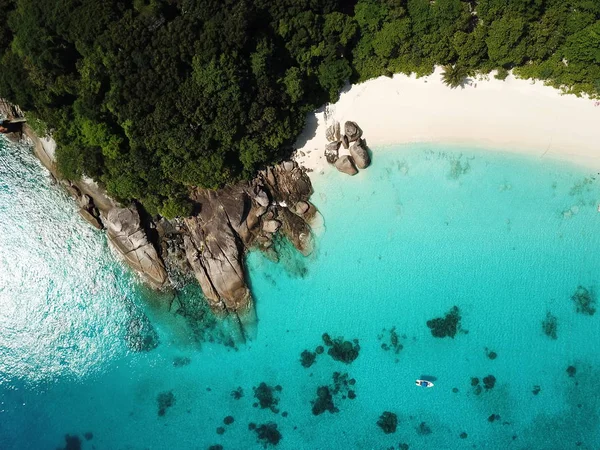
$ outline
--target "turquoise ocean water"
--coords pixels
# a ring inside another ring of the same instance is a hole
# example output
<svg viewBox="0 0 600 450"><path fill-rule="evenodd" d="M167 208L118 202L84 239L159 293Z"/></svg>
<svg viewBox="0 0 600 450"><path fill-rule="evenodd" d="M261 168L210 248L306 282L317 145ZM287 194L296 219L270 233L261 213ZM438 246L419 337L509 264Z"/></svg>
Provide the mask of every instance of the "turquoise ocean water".
<svg viewBox="0 0 600 450"><path fill-rule="evenodd" d="M275 449L600 449L600 312L591 314L600 288L600 178L595 172L543 159L439 145L398 146L374 149L374 165L353 178L331 171L316 179L313 200L325 218L315 253L304 259L282 243L281 260L277 264L258 253L248 255L248 269L259 319L257 339L235 347L209 341L225 331L207 315L204 320L212 327L207 333L180 315L170 312L173 296L150 293L115 259L103 235L93 230L76 215L76 207L30 154L30 149L0 142L0 449L263 449L263 444L250 424L276 424L281 437ZM360 354L350 365L333 359L326 352L307 369L299 362L303 350L314 352L327 332L332 338L358 339ZM434 338L426 322L443 317L456 305L461 319L455 337ZM339 391L331 398L338 411L313 415L318 386L328 386L335 392L333 374L337 371ZM261 409L252 390L263 382L272 387L276 405ZM149 352L132 352L132 336L141 330L159 344ZM395 433L386 434L376 423L385 410L398 415ZM198 288L190 287L180 295L180 301L199 301ZM421 376L435 381L434 389L417 388L413 382Z"/></svg>

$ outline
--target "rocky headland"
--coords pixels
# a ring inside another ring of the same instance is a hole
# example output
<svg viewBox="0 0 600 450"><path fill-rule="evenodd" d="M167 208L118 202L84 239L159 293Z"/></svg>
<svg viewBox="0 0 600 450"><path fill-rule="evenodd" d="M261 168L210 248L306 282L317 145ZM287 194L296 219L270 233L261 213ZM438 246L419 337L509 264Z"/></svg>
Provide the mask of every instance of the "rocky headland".
<svg viewBox="0 0 600 450"><path fill-rule="evenodd" d="M75 199L79 207L79 214L95 228L105 231L111 245L144 280L156 289L170 289L179 287L192 275L197 279L212 310L218 314L238 317L243 337L251 337L256 320L254 304L247 282L244 258L246 250L257 248L277 258L272 239L278 234L285 236L305 256L312 252L313 240L310 222L317 210L309 201L313 189L306 170L293 161L286 161L263 170L253 179L217 190L195 189L191 190L191 198L195 203L194 216L171 220L160 217L151 217L136 203L123 205L108 196L102 186L87 177L76 181L62 179L56 168L53 151L55 144L51 138L41 138L24 122L18 122L25 117L19 108L0 99L0 116L20 125L4 134L12 141L27 141L33 145L35 154L52 175Z"/></svg>

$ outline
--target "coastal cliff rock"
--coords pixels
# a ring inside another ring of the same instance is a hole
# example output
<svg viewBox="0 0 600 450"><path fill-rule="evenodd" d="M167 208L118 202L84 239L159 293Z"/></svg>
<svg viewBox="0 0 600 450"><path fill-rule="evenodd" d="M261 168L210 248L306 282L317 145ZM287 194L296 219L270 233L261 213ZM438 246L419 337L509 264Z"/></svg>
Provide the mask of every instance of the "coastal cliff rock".
<svg viewBox="0 0 600 450"><path fill-rule="evenodd" d="M191 197L200 206L197 215L183 219L187 231L183 239L187 259L209 303L213 310L234 313L251 325L253 312L253 301L245 279L244 254L252 245L264 250L270 249L274 233L282 232L304 255L312 251L312 235L308 222L314 209L307 200L313 192L310 180L304 171L291 161L263 170L252 182L244 182L215 191L198 188Z"/></svg>
<svg viewBox="0 0 600 450"><path fill-rule="evenodd" d="M124 257L129 265L137 271L149 281L153 286L158 287L164 286L168 278L164 265L152 243L150 243L142 224L138 210L134 205L128 208L114 208L109 211L104 222L107 228L107 233L109 240Z"/></svg>
<svg viewBox="0 0 600 450"><path fill-rule="evenodd" d="M354 175L358 173L358 171L355 166L351 156L343 155L335 162L335 166L340 172L345 173L349 175Z"/></svg>
<svg viewBox="0 0 600 450"><path fill-rule="evenodd" d="M363 139L357 139L352 145L349 150L352 157L358 169L363 169L367 168L370 164L370 158L368 152L365 147Z"/></svg>
<svg viewBox="0 0 600 450"><path fill-rule="evenodd" d="M109 241L131 267L155 288L182 287L193 275L198 281L209 305L216 312L230 313L238 319L243 337L252 336L252 328L256 322L254 303L245 278L244 255L248 249L255 247L272 255L276 253L273 239L279 234L283 235L304 255L311 254L313 247L313 235L309 224L317 209L308 201L313 192L306 170L293 161L287 161L261 171L251 182L242 182L219 190L195 189L189 195L196 205L195 214L190 217L170 220L148 217L143 209L134 204L126 208L108 196L104 188L93 180L85 177L75 181L62 179L57 171L54 152L55 144L51 137L39 138L31 128L24 124L23 133L34 146L34 153L51 174L74 198L79 207L79 214L95 228L106 229ZM23 117L22 111L9 103L0 101L0 115L13 118ZM337 122L331 129L336 160L340 136L340 126ZM23 140L23 134L14 138Z"/></svg>

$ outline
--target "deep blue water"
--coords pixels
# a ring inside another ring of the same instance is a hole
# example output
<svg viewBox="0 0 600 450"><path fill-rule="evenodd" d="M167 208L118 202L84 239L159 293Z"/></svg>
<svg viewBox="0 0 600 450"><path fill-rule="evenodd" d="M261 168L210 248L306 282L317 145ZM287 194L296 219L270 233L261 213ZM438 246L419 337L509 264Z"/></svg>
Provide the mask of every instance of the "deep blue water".
<svg viewBox="0 0 600 450"><path fill-rule="evenodd" d="M30 149L0 142L0 449L64 449L66 434L80 438L82 449L205 449L220 443L226 450L263 448L250 424L276 424L281 437L276 449L384 449L404 443L411 449L535 449L600 448L600 314L578 313L574 299L596 301L600 284L600 187L597 173L557 162L475 149L426 145L374 149L374 165L353 178L331 171L316 179L313 200L324 218L314 254L304 259L283 243L278 264L255 252L248 255L248 270L260 320L256 340L233 348L221 343L228 330L206 313L200 327L173 306L173 295L149 293L112 254L102 233L95 232L76 215L76 207L30 154ZM308 369L300 364L300 352L323 346L322 333L360 343L359 355L350 365L333 359L324 351ZM334 387L333 372L349 375L332 399L338 412L314 415L311 408L319 386ZM455 337L434 338L426 321L443 317L457 305L460 325ZM272 387L279 404L270 409L257 407L253 389L263 382ZM397 431L386 435L376 423L384 410L397 414ZM131 351L139 330L159 344L149 352ZM174 302L201 305L198 288L190 285ZM545 334L542 325L550 313L556 320L556 340ZM416 388L414 380L427 375L436 383L432 389ZM493 389L483 387L483 377L495 376ZM160 416L158 397L171 401ZM240 386L244 395L237 400L230 394ZM235 421L227 426L222 420L231 414Z"/></svg>

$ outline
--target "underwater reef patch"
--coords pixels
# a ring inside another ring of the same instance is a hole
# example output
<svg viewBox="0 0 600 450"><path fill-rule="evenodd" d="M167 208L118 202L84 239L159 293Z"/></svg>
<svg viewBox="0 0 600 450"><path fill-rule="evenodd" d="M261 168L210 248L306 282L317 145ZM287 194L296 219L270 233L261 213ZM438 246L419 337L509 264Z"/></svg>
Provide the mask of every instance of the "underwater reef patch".
<svg viewBox="0 0 600 450"><path fill-rule="evenodd" d="M167 391L169 392L164 392L160 393L157 397L158 409L158 416L164 416L168 408L172 407L176 403L176 399L172 391Z"/></svg>
<svg viewBox="0 0 600 450"><path fill-rule="evenodd" d="M234 417L230 415L228 415L223 419L223 423L226 425L232 425L230 424L234 423Z"/></svg>
<svg viewBox="0 0 600 450"><path fill-rule="evenodd" d="M377 425L382 429L385 434L395 433L398 423L398 419L396 414L388 411L384 411L377 421Z"/></svg>
<svg viewBox="0 0 600 450"><path fill-rule="evenodd" d="M311 352L307 350L305 350L301 353L300 357L300 361L302 366L306 368L308 368L312 366L316 361L316 356L317 356L316 352Z"/></svg>
<svg viewBox="0 0 600 450"><path fill-rule="evenodd" d="M458 330L461 330L460 325L461 318L459 309L457 306L453 306L444 317L431 319L426 322L427 327L430 328L432 336L438 338L442 338L447 337L454 338Z"/></svg>
<svg viewBox="0 0 600 450"><path fill-rule="evenodd" d="M429 425L426 424L426 422L422 422L416 427L416 431L418 435L423 436L429 435L433 432Z"/></svg>
<svg viewBox="0 0 600 450"><path fill-rule="evenodd" d="M485 350L486 355L490 360L494 360L497 358L497 354L496 352L491 350L486 347Z"/></svg>
<svg viewBox="0 0 600 450"><path fill-rule="evenodd" d="M542 330L545 335L554 340L558 339L557 338L557 334L558 328L557 317L547 311L546 317L542 322Z"/></svg>
<svg viewBox="0 0 600 450"><path fill-rule="evenodd" d="M258 426L255 425L252 429L256 432L257 438L257 442L261 443L265 449L268 445L276 446L284 436L279 432L277 424L269 422Z"/></svg>
<svg viewBox="0 0 600 450"><path fill-rule="evenodd" d="M350 378L348 373L334 372L332 376L332 384L328 386L319 386L317 389L317 396L315 400L311 401L313 415L319 415L327 411L333 414L339 412L339 410L334 403L334 396L343 399L348 399L352 400L356 398L356 393L353 388L356 383L355 378Z"/></svg>
<svg viewBox="0 0 600 450"><path fill-rule="evenodd" d="M183 367L188 365L191 363L191 359L187 357L175 357L173 360L173 366L176 367Z"/></svg>
<svg viewBox="0 0 600 450"><path fill-rule="evenodd" d="M353 362L359 355L360 347L358 339L354 339L351 341L347 341L342 337L338 337L333 339L325 332L322 337L325 345L329 347L327 352L334 360L349 364Z"/></svg>
<svg viewBox="0 0 600 450"><path fill-rule="evenodd" d="M232 391L231 392L230 396L231 395L233 399L237 400L241 399L244 395L244 392L242 387L239 387Z"/></svg>
<svg viewBox="0 0 600 450"><path fill-rule="evenodd" d="M273 387L266 384L265 382L261 382L258 386L253 388L254 392L254 396L258 401L258 403L254 403L255 408L256 407L260 406L261 409L269 409L276 414L280 412L277 406L279 402L279 396L275 394L282 391L282 387L279 385Z"/></svg>
<svg viewBox="0 0 600 450"><path fill-rule="evenodd" d="M62 450L81 450L82 448L82 442L80 438L76 435L72 435L66 434L64 438L65 440L65 445Z"/></svg>
<svg viewBox="0 0 600 450"><path fill-rule="evenodd" d="M397 355L403 350L404 346L405 345L401 342L407 339L406 334L399 335L396 330L395 326L388 330L384 328L381 333L376 338L381 342L380 346L382 350L391 352ZM395 362L400 362L397 358Z"/></svg>
<svg viewBox="0 0 600 450"><path fill-rule="evenodd" d="M473 389L473 393L476 395L480 395L484 389L487 391L493 389L496 383L496 377L490 374L483 378L483 384L484 385L480 384L480 379L477 377L472 377L470 383L470 384Z"/></svg>
<svg viewBox="0 0 600 450"><path fill-rule="evenodd" d="M574 302L576 308L576 312L582 314L591 316L595 314L596 310L596 297L595 293L593 289L588 289L582 286L578 286L577 290L575 292L570 299Z"/></svg>

